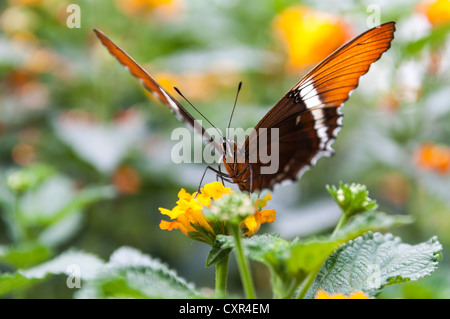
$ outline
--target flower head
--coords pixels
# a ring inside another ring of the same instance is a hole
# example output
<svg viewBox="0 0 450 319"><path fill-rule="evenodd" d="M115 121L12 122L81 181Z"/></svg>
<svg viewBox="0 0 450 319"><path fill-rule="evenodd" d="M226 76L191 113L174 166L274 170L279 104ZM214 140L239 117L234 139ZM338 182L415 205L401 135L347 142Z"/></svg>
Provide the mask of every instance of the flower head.
<svg viewBox="0 0 450 319"><path fill-rule="evenodd" d="M273 222L275 218L275 210L271 209L261 210L271 198L269 193L262 199L252 200L249 196L242 193L236 193L229 188L225 187L219 182L214 182L205 185L198 194L196 193L191 194L182 189L178 194L179 199L176 206L171 210L163 208L159 208L161 213L170 217L171 221L161 221L160 228L168 230L179 229L186 235L193 238L213 245L216 236L220 234L227 234L226 223L239 223L244 231L244 235L248 236L252 235L258 231L262 223L269 222Z"/></svg>
<svg viewBox="0 0 450 319"><path fill-rule="evenodd" d="M376 209L378 206L375 200L372 200L369 196L366 186L359 184L351 183L353 184L345 184L341 182L338 189L334 186L326 186L329 192L345 214L348 216L351 216L362 212Z"/></svg>

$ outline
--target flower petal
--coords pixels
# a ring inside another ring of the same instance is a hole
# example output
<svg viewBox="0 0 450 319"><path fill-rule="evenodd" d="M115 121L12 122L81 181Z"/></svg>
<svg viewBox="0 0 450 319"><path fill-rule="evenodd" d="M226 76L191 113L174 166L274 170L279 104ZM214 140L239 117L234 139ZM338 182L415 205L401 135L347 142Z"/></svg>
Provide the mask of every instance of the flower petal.
<svg viewBox="0 0 450 319"><path fill-rule="evenodd" d="M268 209L264 210L257 212L255 216L256 222L261 223L259 224L268 223L272 223L275 221L276 213L275 209Z"/></svg>

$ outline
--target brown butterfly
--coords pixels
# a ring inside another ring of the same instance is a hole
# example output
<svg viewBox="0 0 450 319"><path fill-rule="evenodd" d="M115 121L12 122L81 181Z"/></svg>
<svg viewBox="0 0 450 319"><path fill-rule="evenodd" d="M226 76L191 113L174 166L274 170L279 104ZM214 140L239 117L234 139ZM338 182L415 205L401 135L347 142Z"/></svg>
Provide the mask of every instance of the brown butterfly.
<svg viewBox="0 0 450 319"><path fill-rule="evenodd" d="M331 156L335 151L330 147L342 125L342 116L340 108L358 84L360 77L368 72L371 64L379 59L384 52L389 49L395 30L395 22L388 22L363 33L347 43L326 58L308 73L283 96L261 120L250 134L241 148L234 141L223 138L222 143L217 143L203 126L195 125L195 120L180 103L176 100L163 88L137 63L99 30L94 30L103 45L155 96L165 104L183 121L193 127L196 132L201 134L205 143L210 143L222 155L221 160L228 174L220 171L220 160L218 170L208 167L217 173L222 179L237 184L242 191L254 192L269 189L282 182L297 180L305 170L314 165L320 156ZM270 164L259 154L271 154L276 151L278 161L275 170L271 169ZM263 144L261 131L265 134ZM276 139L272 139L273 135L278 135Z"/></svg>

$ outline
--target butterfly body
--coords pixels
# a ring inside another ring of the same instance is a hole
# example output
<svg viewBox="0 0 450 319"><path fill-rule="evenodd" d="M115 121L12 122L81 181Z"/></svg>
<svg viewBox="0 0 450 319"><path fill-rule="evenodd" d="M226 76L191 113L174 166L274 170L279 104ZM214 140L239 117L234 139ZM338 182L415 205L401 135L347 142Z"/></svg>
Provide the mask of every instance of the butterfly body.
<svg viewBox="0 0 450 319"><path fill-rule="evenodd" d="M307 169L315 164L318 158L331 155L335 152L331 147L342 125L342 115L340 108L357 86L361 76L367 73L372 63L378 60L389 47L394 36L395 22L388 22L363 33L341 47L317 65L289 90L268 112L259 122L240 148L235 141L223 139L222 143L216 142L203 127L196 125L194 119L181 104L177 101L129 56L101 32L94 30L103 44L128 70L142 82L145 87L165 104L183 121L192 127L198 133L202 135L204 141L211 144L221 155L221 161L227 172L215 170L222 178L237 184L242 191L254 192L266 189L273 189L275 185L288 181L295 181Z"/></svg>

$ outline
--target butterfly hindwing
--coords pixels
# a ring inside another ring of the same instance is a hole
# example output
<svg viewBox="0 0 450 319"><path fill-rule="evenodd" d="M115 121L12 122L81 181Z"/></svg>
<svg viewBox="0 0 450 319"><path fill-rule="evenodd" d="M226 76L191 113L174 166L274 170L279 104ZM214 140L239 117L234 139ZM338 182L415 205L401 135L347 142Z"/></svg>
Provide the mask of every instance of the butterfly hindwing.
<svg viewBox="0 0 450 319"><path fill-rule="evenodd" d="M340 109L343 103L348 99L351 92L357 87L360 77L368 72L371 64L379 59L384 52L389 49L392 40L394 36L395 22L388 22L363 33L338 49L315 67L290 90L280 100L257 125L246 141L244 148L245 152L250 153L256 151L255 144L260 148L268 148L264 154L270 153L278 148L279 169L274 174L259 175L262 167L266 165L259 161L252 164L253 182L249 182L249 173L243 174L235 180L240 188L251 192L256 190L271 189L277 184L289 180L296 180L308 168L313 165L322 156L331 156L334 152L331 147L341 126L342 116ZM279 140L276 146L269 144L265 146L259 143L259 132L260 128L271 129L275 128L279 130ZM237 169L243 169L241 164Z"/></svg>

